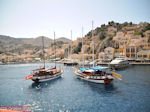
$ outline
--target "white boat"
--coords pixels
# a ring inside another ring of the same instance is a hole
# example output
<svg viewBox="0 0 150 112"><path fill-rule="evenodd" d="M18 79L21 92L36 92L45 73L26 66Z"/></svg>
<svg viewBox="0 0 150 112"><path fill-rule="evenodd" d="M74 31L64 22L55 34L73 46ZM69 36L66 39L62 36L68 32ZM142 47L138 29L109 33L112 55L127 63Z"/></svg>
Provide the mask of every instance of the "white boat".
<svg viewBox="0 0 150 112"><path fill-rule="evenodd" d="M109 68L117 69L124 68L128 66L129 65L129 61L123 58L117 58L113 60L112 60L109 65L111 67Z"/></svg>
<svg viewBox="0 0 150 112"><path fill-rule="evenodd" d="M64 65L71 66L78 65L78 63L71 59L68 59L64 61Z"/></svg>
<svg viewBox="0 0 150 112"><path fill-rule="evenodd" d="M102 83L107 84L113 81L114 78L112 73L107 73L105 70L109 67L100 67L96 66L98 67L83 68L79 68L81 69L74 68L74 72L78 77L79 78L80 78L87 81L97 83Z"/></svg>

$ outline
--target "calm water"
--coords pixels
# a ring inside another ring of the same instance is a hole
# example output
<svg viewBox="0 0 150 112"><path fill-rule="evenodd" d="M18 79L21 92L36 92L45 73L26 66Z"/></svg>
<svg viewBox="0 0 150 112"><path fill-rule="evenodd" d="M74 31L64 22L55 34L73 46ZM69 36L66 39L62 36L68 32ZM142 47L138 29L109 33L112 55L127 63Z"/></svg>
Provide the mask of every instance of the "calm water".
<svg viewBox="0 0 150 112"><path fill-rule="evenodd" d="M49 82L39 83L34 83L30 80L25 81L24 79L26 75L28 75L32 69L36 68L41 64L20 64L16 65L0 65L0 105L7 105L11 106L22 105L30 105L33 112L60 112L64 111L67 112L109 112L107 111L114 112L150 112L150 66L132 66L127 69L122 70L116 72L121 74L123 79L122 81L114 80L112 84L107 85L101 84L95 84L84 81L77 78L73 72L72 67L65 67L64 66L65 70L61 78ZM51 65L53 64L48 64Z"/></svg>

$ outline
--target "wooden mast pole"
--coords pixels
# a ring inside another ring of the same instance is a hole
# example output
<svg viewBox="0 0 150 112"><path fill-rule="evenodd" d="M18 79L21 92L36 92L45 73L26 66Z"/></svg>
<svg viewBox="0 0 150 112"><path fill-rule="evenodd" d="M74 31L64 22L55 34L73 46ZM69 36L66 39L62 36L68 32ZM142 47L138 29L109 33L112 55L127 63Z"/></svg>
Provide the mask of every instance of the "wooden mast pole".
<svg viewBox="0 0 150 112"><path fill-rule="evenodd" d="M83 25L82 27L82 62L83 60L82 64L83 62L83 68L84 66L84 53L83 40Z"/></svg>
<svg viewBox="0 0 150 112"><path fill-rule="evenodd" d="M72 29L71 32L71 48L70 55L71 53L70 59L71 57L71 63L72 61Z"/></svg>
<svg viewBox="0 0 150 112"><path fill-rule="evenodd" d="M45 58L44 45L44 37L42 35L42 39L43 49L43 56L44 66L44 70L45 68Z"/></svg>
<svg viewBox="0 0 150 112"><path fill-rule="evenodd" d="M54 50L55 56L55 69L56 67L56 51L55 38L55 31L54 33L54 48L55 52Z"/></svg>
<svg viewBox="0 0 150 112"><path fill-rule="evenodd" d="M93 30L93 26L94 22L92 20L92 40L93 52L93 68L94 66L94 43Z"/></svg>

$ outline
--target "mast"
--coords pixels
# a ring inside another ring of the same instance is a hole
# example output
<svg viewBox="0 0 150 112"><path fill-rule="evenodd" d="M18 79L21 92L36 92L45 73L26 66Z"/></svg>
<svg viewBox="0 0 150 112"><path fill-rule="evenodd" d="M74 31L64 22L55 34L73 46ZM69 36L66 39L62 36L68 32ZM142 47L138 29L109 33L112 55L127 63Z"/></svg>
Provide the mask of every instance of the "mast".
<svg viewBox="0 0 150 112"><path fill-rule="evenodd" d="M92 40L93 52L93 68L94 66L94 43L93 30L93 26L94 22L92 20Z"/></svg>
<svg viewBox="0 0 150 112"><path fill-rule="evenodd" d="M70 52L71 56L70 57L72 62L72 29L71 31L71 51Z"/></svg>
<svg viewBox="0 0 150 112"><path fill-rule="evenodd" d="M70 45L68 43L68 60L69 58L69 49Z"/></svg>
<svg viewBox="0 0 150 112"><path fill-rule="evenodd" d="M45 68L45 58L44 45L44 37L42 35L42 39L43 51L43 59L44 63L43 61L44 65L44 70Z"/></svg>
<svg viewBox="0 0 150 112"><path fill-rule="evenodd" d="M84 66L84 53L83 40L83 25L82 28L82 49L83 47L82 54L82 59L83 63L82 61L83 64L83 68Z"/></svg>
<svg viewBox="0 0 150 112"><path fill-rule="evenodd" d="M55 52L54 50L55 56L55 68L56 66L56 51L55 38L55 31L54 33L54 48Z"/></svg>

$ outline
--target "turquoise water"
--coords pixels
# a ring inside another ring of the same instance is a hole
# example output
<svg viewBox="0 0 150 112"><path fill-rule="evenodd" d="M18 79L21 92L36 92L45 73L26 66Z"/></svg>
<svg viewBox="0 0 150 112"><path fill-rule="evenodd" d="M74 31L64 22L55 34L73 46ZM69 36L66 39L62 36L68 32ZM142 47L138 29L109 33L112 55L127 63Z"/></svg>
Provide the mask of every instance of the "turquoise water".
<svg viewBox="0 0 150 112"><path fill-rule="evenodd" d="M18 64L14 65L0 65L0 105L7 105L11 106L22 105L30 105L33 112L63 112L61 111L68 112L109 112L107 111L114 112L150 112L150 66L130 66L129 68L122 70L116 72L122 74L123 81L115 80L110 84L106 85L102 84L96 84L81 80L77 78L73 72L72 68L64 66L65 71L64 72L61 78L55 80L42 83L34 83L30 80L24 80L25 76L26 76L30 73L32 69L35 69L42 64ZM62 66L64 65L56 65L58 66ZM46 64L49 65L54 65L52 64Z"/></svg>

